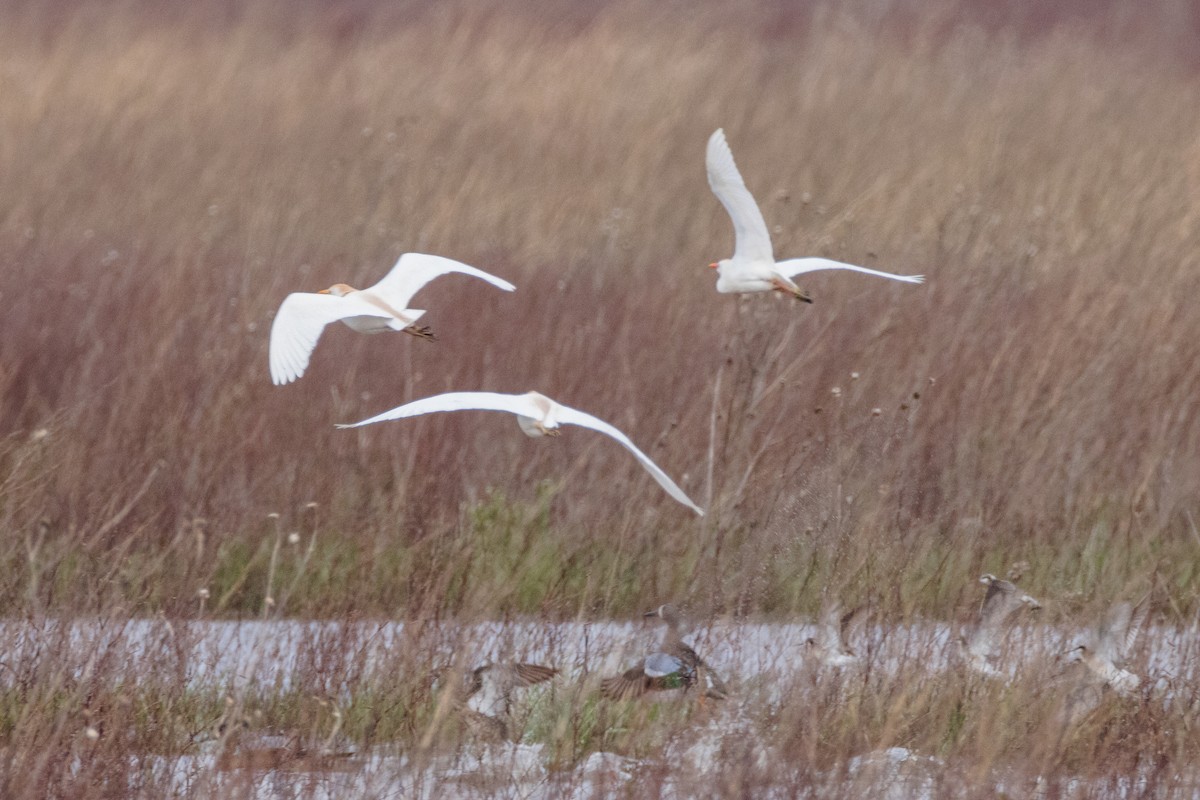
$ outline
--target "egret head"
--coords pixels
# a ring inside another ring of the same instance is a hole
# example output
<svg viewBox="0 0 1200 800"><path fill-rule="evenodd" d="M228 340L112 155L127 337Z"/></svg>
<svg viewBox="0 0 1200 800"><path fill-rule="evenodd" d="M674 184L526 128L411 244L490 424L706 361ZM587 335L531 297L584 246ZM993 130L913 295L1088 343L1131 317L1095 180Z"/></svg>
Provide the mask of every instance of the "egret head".
<svg viewBox="0 0 1200 800"><path fill-rule="evenodd" d="M343 297L357 290L352 287L343 283L339 283L318 292L320 294L329 294L340 297Z"/></svg>

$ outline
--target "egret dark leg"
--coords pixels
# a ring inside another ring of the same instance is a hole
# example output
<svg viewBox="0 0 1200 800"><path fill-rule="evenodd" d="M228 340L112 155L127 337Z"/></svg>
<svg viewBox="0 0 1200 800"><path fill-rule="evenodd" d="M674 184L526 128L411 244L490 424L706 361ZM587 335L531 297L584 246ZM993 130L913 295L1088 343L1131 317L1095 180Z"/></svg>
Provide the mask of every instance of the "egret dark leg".
<svg viewBox="0 0 1200 800"><path fill-rule="evenodd" d="M426 326L420 326L413 324L403 329L403 332L407 333L415 337L431 340L436 340L437 338L430 327Z"/></svg>
<svg viewBox="0 0 1200 800"><path fill-rule="evenodd" d="M780 279L776 278L772 282L775 290L794 297L797 299L807 303L813 302L810 296L804 291L798 287L789 285Z"/></svg>

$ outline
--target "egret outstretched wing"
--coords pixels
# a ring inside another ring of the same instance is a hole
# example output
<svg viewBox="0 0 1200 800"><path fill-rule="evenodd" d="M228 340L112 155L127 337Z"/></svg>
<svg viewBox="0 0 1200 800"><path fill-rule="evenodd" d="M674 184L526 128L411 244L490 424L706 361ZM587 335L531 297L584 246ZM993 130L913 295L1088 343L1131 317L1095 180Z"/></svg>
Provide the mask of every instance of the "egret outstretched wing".
<svg viewBox="0 0 1200 800"><path fill-rule="evenodd" d="M311 354L325 327L330 323L354 316L374 316L391 318L377 307L353 295L342 297L332 295L296 292L287 296L281 305L272 324L269 343L269 364L273 383L280 386L302 377L309 363Z"/></svg>
<svg viewBox="0 0 1200 800"><path fill-rule="evenodd" d="M924 282L924 275L899 275L818 257L790 259L778 262L776 266L779 272L786 277L791 278L797 275L814 271L834 269L847 270L909 283L920 284Z"/></svg>
<svg viewBox="0 0 1200 800"><path fill-rule="evenodd" d="M767 227L759 207L746 186L737 168L722 129L717 129L708 140L706 155L706 168L709 185L730 216L735 230L735 248L733 258L737 261L774 261L773 250Z"/></svg>
<svg viewBox="0 0 1200 800"><path fill-rule="evenodd" d="M337 428L352 428L384 421L400 419L438 412L473 410L484 410L508 412L520 416L539 418L543 411L534 400L526 395L515 395L485 392L451 392L417 400L356 423L348 424L337 424Z"/></svg>
<svg viewBox="0 0 1200 800"><path fill-rule="evenodd" d="M514 291L516 287L511 283L479 269L445 257L418 253L404 253L385 277L367 290L376 293L398 308L404 308L418 291L430 281L440 276L452 273L466 274L483 280L505 291Z"/></svg>
<svg viewBox="0 0 1200 800"><path fill-rule="evenodd" d="M703 517L704 511L692 501L674 481L646 455L622 432L608 423L584 412L560 405L558 409L558 422L565 424L572 424L588 428L606 434L617 441L633 454L664 490L679 502L689 507Z"/></svg>

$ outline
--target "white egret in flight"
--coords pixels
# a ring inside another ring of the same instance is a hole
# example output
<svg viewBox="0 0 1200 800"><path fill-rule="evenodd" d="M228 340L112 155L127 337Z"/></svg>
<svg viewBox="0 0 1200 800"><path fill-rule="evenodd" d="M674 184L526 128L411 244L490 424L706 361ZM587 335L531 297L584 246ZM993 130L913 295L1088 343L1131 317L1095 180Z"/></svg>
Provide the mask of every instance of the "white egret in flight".
<svg viewBox="0 0 1200 800"><path fill-rule="evenodd" d="M289 294L280 306L272 325L269 349L270 372L274 384L281 385L296 380L304 374L312 353L325 326L339 320L357 332L372 334L390 330L401 331L423 338L434 338L429 328L414 324L426 311L406 308L409 301L426 284L437 277L452 273L471 275L507 291L516 289L511 283L478 269L444 257L415 253L405 253L385 277L373 286L359 291L341 282L317 293L300 292Z"/></svg>
<svg viewBox="0 0 1200 800"><path fill-rule="evenodd" d="M452 392L417 400L357 423L338 425L339 428L348 428L386 421L445 411L487 410L507 412L516 415L521 430L530 437L555 436L559 434L559 426L565 424L575 425L601 432L614 439L630 451L668 494L700 515L704 513L683 491L679 486L623 433L612 425L594 416L560 404L537 392L515 395L484 392Z"/></svg>

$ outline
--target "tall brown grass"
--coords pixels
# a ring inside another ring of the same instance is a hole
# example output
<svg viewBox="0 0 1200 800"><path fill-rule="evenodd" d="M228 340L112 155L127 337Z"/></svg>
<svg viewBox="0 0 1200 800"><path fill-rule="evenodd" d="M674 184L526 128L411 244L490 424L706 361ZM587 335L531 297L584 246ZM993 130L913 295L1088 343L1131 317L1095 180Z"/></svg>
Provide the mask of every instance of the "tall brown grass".
<svg viewBox="0 0 1200 800"><path fill-rule="evenodd" d="M198 588L214 586L214 610L257 610L272 540L264 515L281 511L286 526L321 528L312 574L289 607L300 614L538 611L557 616L628 611L671 597L722 612L814 610L823 586L892 615L958 613L974 573L1028 558L1030 588L1092 607L1153 589L1159 610L1177 621L1196 609L1200 460L1200 316L1191 311L1200 283L1198 93L1186 4L1164 1L1137 15L1070 4L1054 19L983 4L755 6L452 4L15 4L0 11L0 258L5 278L0 332L6 611L193 610ZM409 249L449 255L514 280L513 296L462 278L432 283L417 299L441 337L436 344L328 330L301 382L278 389L266 377L266 343L273 312L288 291L372 282ZM833 273L810 277L814 306L716 295L706 264L730 252L731 226L704 182L703 141L722 125L783 255L818 254L929 277L922 288ZM700 521L674 505L620 448L576 430L551 445L523 440L507 420L461 413L347 432L332 427L441 390L523 391L533 388L608 419L625 430L711 511ZM496 513L527 537L522 546L478 538Z"/></svg>

